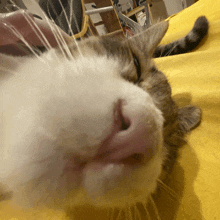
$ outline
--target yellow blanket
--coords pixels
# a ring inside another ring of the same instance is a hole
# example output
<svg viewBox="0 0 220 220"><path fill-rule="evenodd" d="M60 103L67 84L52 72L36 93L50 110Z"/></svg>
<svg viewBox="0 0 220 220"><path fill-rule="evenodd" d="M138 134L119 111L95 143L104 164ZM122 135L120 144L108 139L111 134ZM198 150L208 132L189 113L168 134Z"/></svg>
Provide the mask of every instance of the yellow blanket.
<svg viewBox="0 0 220 220"><path fill-rule="evenodd" d="M216 220L220 219L220 0L200 0L200 1L170 19L170 27L162 43L166 43L182 36L189 31L197 17L201 15L207 16L210 24L209 34L195 51L182 55L157 59L157 63L160 68L167 76L171 84L173 90L173 94L180 103L187 103L190 98L192 104L202 107L203 113L202 124L195 130L191 134L188 138L189 146L184 146L179 161L179 165L184 169L184 187L180 204L174 219L181 220L203 220ZM165 219L171 219L168 214ZM175 179L178 181L178 175Z"/></svg>
<svg viewBox="0 0 220 220"><path fill-rule="evenodd" d="M206 15L210 23L210 28L208 36L204 39L198 48L194 51L186 54L156 59L158 66L167 76L173 89L173 94L179 105L191 103L201 107L203 111L203 120L201 125L188 136L188 144L181 149L181 155L167 184L177 193L178 199L174 198L167 190L161 193L159 202L156 200L161 220L216 220L220 219L220 0L200 0L192 6L170 18L170 24L169 29L162 43L166 43L184 36L192 27L194 22L199 15ZM30 210L22 211L14 210L6 203L2 203L0 210L0 219L11 220L33 220L37 219L48 220L64 220L68 219L62 211L45 209L41 210ZM90 207L83 207L75 211L74 219L105 220L109 219L108 210L95 210ZM126 217L123 212L117 219L132 219L135 210L131 209L127 213L131 213ZM146 219L146 211L135 212L136 219ZM116 219L117 209L111 219ZM151 220L157 219L154 215Z"/></svg>

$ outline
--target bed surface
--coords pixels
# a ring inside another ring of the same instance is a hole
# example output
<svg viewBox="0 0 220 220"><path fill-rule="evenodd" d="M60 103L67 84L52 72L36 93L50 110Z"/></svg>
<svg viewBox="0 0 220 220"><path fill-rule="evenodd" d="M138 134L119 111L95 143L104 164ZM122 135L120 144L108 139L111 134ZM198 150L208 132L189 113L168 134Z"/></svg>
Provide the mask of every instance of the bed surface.
<svg viewBox="0 0 220 220"><path fill-rule="evenodd" d="M220 1L216 0L200 0L189 8L169 18L170 24L168 31L163 39L162 43L167 43L178 38L182 37L189 32L198 16L204 15L208 18L210 25L209 33L196 50L186 54L160 58L155 60L160 70L164 72L170 81L173 92L173 96L179 105L193 104L201 107L203 111L202 122L200 126L196 129L187 137L188 145L183 146L180 152L180 157L169 179L166 183L177 193L178 199L171 197L167 191L161 192L159 201L156 200L161 220L216 220L220 219ZM0 219L9 220L22 220L26 219L31 220L41 219L48 220L64 220L68 219L62 211L49 209L35 210L31 209L23 211L14 210L5 202L1 204L0 215ZM73 216L77 220L83 219L96 220L107 220L109 210L95 210L90 206L78 208ZM143 211L138 219L146 219L146 214ZM130 219L121 214L118 219ZM150 218L153 220L157 218Z"/></svg>

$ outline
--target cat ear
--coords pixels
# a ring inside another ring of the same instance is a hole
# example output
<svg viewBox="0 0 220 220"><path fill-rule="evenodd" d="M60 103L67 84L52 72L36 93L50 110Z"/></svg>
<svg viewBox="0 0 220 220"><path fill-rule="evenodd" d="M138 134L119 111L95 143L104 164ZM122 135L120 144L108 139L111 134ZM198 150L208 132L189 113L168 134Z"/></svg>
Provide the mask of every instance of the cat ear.
<svg viewBox="0 0 220 220"><path fill-rule="evenodd" d="M139 34L138 34L128 40L132 43L130 44L135 45L133 46L137 47L145 53L146 53L151 56L162 39L165 34L167 30L169 25L168 21L164 21L152 26L148 29Z"/></svg>
<svg viewBox="0 0 220 220"><path fill-rule="evenodd" d="M193 106L189 105L184 107L183 107L178 110L178 114L179 126L180 131L184 133L185 134L187 133L199 125L201 121L201 116L202 112L200 108Z"/></svg>

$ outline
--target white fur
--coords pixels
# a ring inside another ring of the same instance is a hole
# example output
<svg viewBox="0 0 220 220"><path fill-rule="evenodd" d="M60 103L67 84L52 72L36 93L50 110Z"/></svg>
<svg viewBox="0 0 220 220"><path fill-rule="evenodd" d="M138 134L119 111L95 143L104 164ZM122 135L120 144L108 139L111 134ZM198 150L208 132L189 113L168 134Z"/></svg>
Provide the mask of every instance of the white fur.
<svg viewBox="0 0 220 220"><path fill-rule="evenodd" d="M74 60L68 60L57 54L54 49L42 56L43 62L36 58L26 59L18 65L12 70L17 73L5 78L1 76L6 72L1 70L2 66L10 68L7 63L10 58L12 64L12 58L0 54L0 77L1 81L0 92L0 117L1 121L0 144L1 153L0 172L1 182L11 190L15 191L14 198L18 200L23 197L21 189L30 183L32 187L27 190L28 203L32 204L33 200L40 199L43 194L54 191L61 194L67 191L84 187L88 194L100 205L116 204L115 199L122 203L126 201L135 202L131 198L131 190L136 191L137 195L148 195L156 188L156 180L161 172L162 156L162 132L163 118L161 113L155 106L149 94L121 77L120 72L121 66L117 60L97 56L79 57ZM66 155L76 155L83 161L89 161L97 152L99 145L111 132L114 120L113 107L119 98L127 101L122 111L130 117L136 117L141 121L151 122L155 123L155 135L159 146L156 154L145 166L138 168L125 167L121 165L109 164L100 167L95 162L87 164L82 173L72 173L69 177L62 176ZM99 167L98 172L94 167ZM40 184L35 183L40 180Z"/></svg>

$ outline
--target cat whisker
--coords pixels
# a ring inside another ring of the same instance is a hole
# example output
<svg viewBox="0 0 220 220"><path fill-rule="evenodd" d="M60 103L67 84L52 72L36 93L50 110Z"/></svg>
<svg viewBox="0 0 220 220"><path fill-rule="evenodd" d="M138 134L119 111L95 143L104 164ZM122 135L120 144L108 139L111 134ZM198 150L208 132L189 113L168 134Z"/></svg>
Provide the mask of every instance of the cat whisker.
<svg viewBox="0 0 220 220"><path fill-rule="evenodd" d="M52 49L51 45L50 44L40 29L36 23L31 20L33 19L30 19L30 17L26 12L23 14L25 18L32 28L32 29L38 37L41 42L46 49L48 50ZM37 32L38 30L39 32L39 33Z"/></svg>
<svg viewBox="0 0 220 220"><path fill-rule="evenodd" d="M178 45L179 44L175 44L165 55L165 56L169 56L172 52Z"/></svg>
<svg viewBox="0 0 220 220"><path fill-rule="evenodd" d="M74 34L71 27L70 23L68 22L68 18L65 10L62 4L61 0L58 0L62 8L66 21L67 21L70 32L73 37L73 38L75 41L79 54L82 56L82 54L77 42L78 41L74 38Z"/></svg>
<svg viewBox="0 0 220 220"><path fill-rule="evenodd" d="M29 52L25 46L23 45L25 44L17 43L16 45L19 49L21 51L25 52L27 55ZM34 50L39 54L41 54L41 51L36 48L31 47L34 49L32 50ZM11 12L9 8L7 6L3 7L9 12ZM13 6L18 7L16 8L21 9L16 5Z"/></svg>
<svg viewBox="0 0 220 220"><path fill-rule="evenodd" d="M11 12L9 8L7 6L3 7L9 12Z"/></svg>
<svg viewBox="0 0 220 220"><path fill-rule="evenodd" d="M179 197L177 193L176 193L168 186L162 181L159 179L157 181L163 189L165 189L171 196L177 200L179 200Z"/></svg>
<svg viewBox="0 0 220 220"><path fill-rule="evenodd" d="M125 218L128 220L132 220L132 213L129 208L131 207L127 206L124 211L125 214Z"/></svg>
<svg viewBox="0 0 220 220"><path fill-rule="evenodd" d="M66 21L68 25L69 30L71 35L74 36L74 34L71 27L70 23L69 23L67 14L65 10L61 1L62 0L58 0L64 14Z"/></svg>
<svg viewBox="0 0 220 220"><path fill-rule="evenodd" d="M60 16L58 15L56 10L57 9L55 9L53 4L51 4L50 3L50 1L47 1L47 12L49 16L49 17L53 22L54 20L51 15L50 10L51 8L53 12L55 15L56 13L56 17ZM59 22L59 28L60 26L63 30L64 28L63 23L59 20L61 19L57 19L58 24ZM50 9L49 7L49 3L50 5Z"/></svg>
<svg viewBox="0 0 220 220"><path fill-rule="evenodd" d="M19 43L15 45L20 49L18 50L20 50L27 53L28 55L29 52L23 43ZM39 55L43 53L37 48L38 47L33 46L32 45L33 50Z"/></svg>
<svg viewBox="0 0 220 220"><path fill-rule="evenodd" d="M116 220L120 220L121 214L122 216L123 209L120 209L117 217Z"/></svg>
<svg viewBox="0 0 220 220"><path fill-rule="evenodd" d="M73 58L68 46L67 45L66 41L64 39L63 35L61 33L59 28L55 23L53 19L49 20L47 16L43 10L41 10L41 12L45 20L50 28L50 29L53 34L58 46L64 57L68 57L65 55L67 54L69 59ZM32 3L36 5L37 6L39 5L33 0L32 1ZM59 59L57 56L57 60L59 61ZM51 18L52 18L50 14L49 14Z"/></svg>
<svg viewBox="0 0 220 220"><path fill-rule="evenodd" d="M133 217L131 207L129 205L128 207L129 219L132 220L133 219L132 215Z"/></svg>
<svg viewBox="0 0 220 220"><path fill-rule="evenodd" d="M124 210L124 216L126 220L130 220L128 211L127 206Z"/></svg>
<svg viewBox="0 0 220 220"><path fill-rule="evenodd" d="M51 20L52 21L54 25L52 25L51 26L50 21L44 12L43 13L47 22L49 25L51 29L52 33L53 33L59 47L63 54L64 56L64 52L63 49L65 49L65 52L68 54L69 58L69 59L73 59L73 57L67 44L63 36L60 31L60 30L55 23L55 22L52 17L49 9L49 0L47 3L47 11ZM56 10L55 10L53 5L52 4L52 9L55 14L57 14ZM60 23L60 21L58 18L58 22ZM62 24L59 25L62 26ZM61 42L62 44L62 45L60 44ZM55 29L57 30L54 30Z"/></svg>
<svg viewBox="0 0 220 220"><path fill-rule="evenodd" d="M30 52L30 50L28 50L24 43L18 43L17 41L16 45L13 46L15 46L22 52L26 53L27 54L31 53ZM37 47L32 46L32 49L39 55L42 53ZM21 62L16 62L19 63Z"/></svg>
<svg viewBox="0 0 220 220"><path fill-rule="evenodd" d="M151 195L150 194L149 199L154 210L154 212L157 218L157 220L161 220L161 218L160 218L158 210L154 201Z"/></svg>
<svg viewBox="0 0 220 220"><path fill-rule="evenodd" d="M174 45L164 56L163 54L165 47L162 49L161 49L160 54L161 55L157 57L164 57L169 56L172 52L178 45L179 44L174 44Z"/></svg>
<svg viewBox="0 0 220 220"><path fill-rule="evenodd" d="M73 57L67 44L59 29L56 25L54 21L52 20L53 24L51 24L51 20L49 20L47 16L43 10L41 10L44 17L51 30L54 35L54 37L63 55L64 56L68 55L69 60L70 59L73 59ZM50 44L47 39L38 26L31 18L29 14L24 11L23 13L22 13L26 20L29 24L38 37L38 38L46 49L49 50L52 48ZM73 36L73 34L71 27L67 18L67 15L62 4L60 0L59 1L59 2L61 6L64 11L65 18L67 19L67 22ZM78 46L78 44L75 38L73 37L73 39L75 42L80 55L82 55ZM21 8L15 4L13 0L11 0L12 3L19 9ZM38 6L38 3L37 3L33 0L32 1L32 3ZM51 18L52 18L51 16L49 10L48 11L48 12Z"/></svg>
<svg viewBox="0 0 220 220"><path fill-rule="evenodd" d="M160 52L160 55L157 57L162 57L162 54L164 50L163 48Z"/></svg>
<svg viewBox="0 0 220 220"><path fill-rule="evenodd" d="M73 0L71 0L69 4L70 4L70 27L72 23L72 19L73 17L77 30L79 34L80 30L75 14L73 12L73 6L72 8L73 2Z"/></svg>
<svg viewBox="0 0 220 220"><path fill-rule="evenodd" d="M70 7L70 19L69 22L71 27L72 23L72 20L74 15L75 22L78 32L80 32L78 25L78 23L76 21L75 14L73 12L73 7L71 7L73 4L72 5L73 1L74 0L70 0L70 2L68 2L68 3Z"/></svg>
<svg viewBox="0 0 220 220"><path fill-rule="evenodd" d="M45 63L45 62L33 49L30 45L24 38L18 30L12 25L5 22L3 22L3 26L4 25L9 29L11 30L13 34L21 40L30 50L36 57L37 58L41 61Z"/></svg>
<svg viewBox="0 0 220 220"><path fill-rule="evenodd" d="M27 22L28 22L32 29L35 33L45 48L48 50L52 48L50 44L38 26L31 18L29 14L25 11L23 9L23 13L22 14ZM19 10L21 8L17 6L14 2L13 0L10 1L15 5L16 5L16 6Z"/></svg>
<svg viewBox="0 0 220 220"><path fill-rule="evenodd" d="M60 5L61 5L64 15L68 24L69 29L72 36L72 38L74 41L78 50L80 55L82 56L82 54L78 45L78 43L76 39L74 37L74 33L72 31L71 24L68 20L68 18L64 8L62 4L62 2L60 2L60 0L59 1ZM51 14L50 10L51 8L54 14L55 13L57 17L58 15L55 9L53 4L50 4L50 9L49 7L49 0L47 3L47 12L49 16L49 17L53 22L55 25L55 22L52 17ZM66 52L67 53L69 54L69 57L73 57L72 56L70 52L69 48L62 35L60 32L59 28L56 28L59 34L59 35L63 40L63 46L65 46ZM64 29L64 27L62 23L58 18L57 21L60 24L58 25ZM48 19L44 12L43 13L44 15L48 22ZM80 31L79 27L77 27L78 31ZM56 33L53 32L55 36ZM72 11L72 7L70 7L71 9ZM76 21L76 18L75 19Z"/></svg>
<svg viewBox="0 0 220 220"><path fill-rule="evenodd" d="M22 13L27 22L29 23L32 29L36 34L38 38L46 49L48 50L52 49L52 47L43 33L38 26L31 18L29 14L24 11ZM63 51L62 48L56 36L57 36L56 32L54 31L54 27L58 29L59 32L58 26L57 28L56 25L52 25L51 23L43 11L42 12L43 14L45 19L51 30L54 35L56 41L58 45L61 50L62 51ZM39 5L35 2L36 1L31 0L33 1L31 2L37 6ZM21 8L17 6L16 6L19 10ZM38 53L41 54L41 53L38 49ZM14 4L13 0L10 1ZM63 52L64 57L65 55L65 53ZM31 49L32 53L34 52ZM58 56L57 59L59 62ZM64 39L63 41L66 43ZM36 47L35 50L37 50ZM62 36L61 33L60 35ZM67 45L66 47L68 48ZM29 46L28 48L30 49ZM32 49L34 50L33 47ZM70 57L72 57L71 55ZM70 55L70 52L69 53Z"/></svg>
<svg viewBox="0 0 220 220"><path fill-rule="evenodd" d="M147 203L142 205L144 206L143 207L145 211L147 219L151 220L151 218L148 210L147 209Z"/></svg>
<svg viewBox="0 0 220 220"><path fill-rule="evenodd" d="M158 57L163 57L163 53L165 48L163 48L160 52L160 56Z"/></svg>
<svg viewBox="0 0 220 220"><path fill-rule="evenodd" d="M23 15L26 21L28 22L32 29L34 31L38 38L46 49L48 50L52 48L50 44L43 33L42 32L38 26L31 18L29 14L24 11L23 11L22 15ZM40 55L42 52L35 47L34 49L30 44L29 50L30 48L31 47L33 49L32 54L34 50L35 51ZM14 3L13 0L10 0L14 5L15 6L19 9L22 9ZM23 51L24 51L27 49L23 47ZM21 49L22 51L22 47L18 47ZM9 9L6 10L10 11ZM39 32L39 33L37 32L38 30ZM49 22L48 23L49 25Z"/></svg>
<svg viewBox="0 0 220 220"><path fill-rule="evenodd" d="M138 206L134 206L134 214L135 220L138 219L136 220L141 220L141 217L140 212L137 207ZM136 217L137 217L137 218L136 219Z"/></svg>
<svg viewBox="0 0 220 220"><path fill-rule="evenodd" d="M53 33L59 48L61 51L64 57L68 57L66 55L67 54L69 59L73 59L73 57L67 44L59 29L56 25L57 24L53 25L49 24L50 22L48 18L45 19L48 19L47 22L49 25L51 29L52 33ZM65 53L66 51L66 54Z"/></svg>

